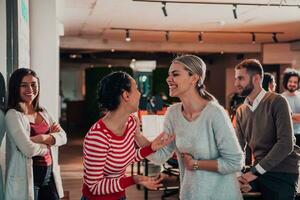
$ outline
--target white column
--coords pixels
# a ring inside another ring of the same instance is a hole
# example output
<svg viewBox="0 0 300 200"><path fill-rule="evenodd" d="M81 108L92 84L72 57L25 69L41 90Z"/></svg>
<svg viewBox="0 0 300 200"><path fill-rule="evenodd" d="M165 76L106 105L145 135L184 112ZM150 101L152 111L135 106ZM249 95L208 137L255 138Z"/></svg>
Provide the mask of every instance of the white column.
<svg viewBox="0 0 300 200"><path fill-rule="evenodd" d="M6 78L6 42L6 0L0 0L0 45L0 71L5 78Z"/></svg>
<svg viewBox="0 0 300 200"><path fill-rule="evenodd" d="M41 105L44 106L54 117L58 121L60 104L59 91L59 42L57 15L56 4L56 0L29 0L30 26L30 49L31 53L30 57L31 63L31 68L37 73L40 78L41 85L40 98Z"/></svg>

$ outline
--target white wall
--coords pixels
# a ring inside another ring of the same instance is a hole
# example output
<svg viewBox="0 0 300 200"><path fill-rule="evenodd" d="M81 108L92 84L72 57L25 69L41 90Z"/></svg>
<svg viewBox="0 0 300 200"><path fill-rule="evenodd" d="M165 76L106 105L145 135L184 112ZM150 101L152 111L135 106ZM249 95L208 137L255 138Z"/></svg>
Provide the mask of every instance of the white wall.
<svg viewBox="0 0 300 200"><path fill-rule="evenodd" d="M267 44L263 45L263 63L266 64L290 64L291 66L292 67L300 69L300 51L298 50L299 51L292 50L291 44L289 43L281 43L279 44Z"/></svg>
<svg viewBox="0 0 300 200"><path fill-rule="evenodd" d="M6 77L6 0L0 0L0 45L0 72L4 75L2 76Z"/></svg>
<svg viewBox="0 0 300 200"><path fill-rule="evenodd" d="M30 0L30 41L31 57L30 55L32 69L36 71L41 81L41 85L40 102L53 116L58 121L60 105L59 89L59 49L58 22L56 16L56 1L42 0Z"/></svg>
<svg viewBox="0 0 300 200"><path fill-rule="evenodd" d="M36 72L40 78L41 85L40 88L40 101L43 106L50 112L56 121L59 121L60 109L59 82L59 35L58 31L57 8L56 0L48 1L50 0L30 0L30 43L30 58L32 69L36 71ZM57 150L54 154L58 154Z"/></svg>

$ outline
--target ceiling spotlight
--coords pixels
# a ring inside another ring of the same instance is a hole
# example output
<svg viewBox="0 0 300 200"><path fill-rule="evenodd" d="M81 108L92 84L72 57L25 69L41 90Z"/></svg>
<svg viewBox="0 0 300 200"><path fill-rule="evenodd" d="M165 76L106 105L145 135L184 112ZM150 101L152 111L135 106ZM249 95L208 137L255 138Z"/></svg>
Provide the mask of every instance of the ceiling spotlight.
<svg viewBox="0 0 300 200"><path fill-rule="evenodd" d="M80 54L71 54L70 53L69 58L74 59L78 59L82 58L82 55Z"/></svg>
<svg viewBox="0 0 300 200"><path fill-rule="evenodd" d="M237 19L237 5L235 4L233 4L233 13L234 19Z"/></svg>
<svg viewBox="0 0 300 200"><path fill-rule="evenodd" d="M125 38L126 42L130 42L131 41L130 34L128 29L126 29L126 40Z"/></svg>
<svg viewBox="0 0 300 200"><path fill-rule="evenodd" d="M162 4L162 10L165 17L169 16L167 14L166 6L166 2L161 2Z"/></svg>
<svg viewBox="0 0 300 200"><path fill-rule="evenodd" d="M256 37L255 33L252 33L252 44L255 44L256 42Z"/></svg>
<svg viewBox="0 0 300 200"><path fill-rule="evenodd" d="M275 43L278 43L277 33L273 33L273 34L272 38Z"/></svg>
<svg viewBox="0 0 300 200"><path fill-rule="evenodd" d="M77 57L77 55L75 54L71 54L68 56L72 59L76 59Z"/></svg>
<svg viewBox="0 0 300 200"><path fill-rule="evenodd" d="M227 23L223 20L220 20L219 22L220 26L223 26Z"/></svg>
<svg viewBox="0 0 300 200"><path fill-rule="evenodd" d="M166 41L169 41L169 31L166 31L165 36Z"/></svg>
<svg viewBox="0 0 300 200"><path fill-rule="evenodd" d="M203 32L200 32L198 36L198 39L199 43L203 43Z"/></svg>

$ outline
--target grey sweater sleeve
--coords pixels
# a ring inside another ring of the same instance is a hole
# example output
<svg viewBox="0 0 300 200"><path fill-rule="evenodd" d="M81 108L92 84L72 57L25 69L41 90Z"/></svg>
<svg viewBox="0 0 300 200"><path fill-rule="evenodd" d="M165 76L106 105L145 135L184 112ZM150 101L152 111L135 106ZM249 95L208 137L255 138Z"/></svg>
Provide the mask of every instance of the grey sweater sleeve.
<svg viewBox="0 0 300 200"><path fill-rule="evenodd" d="M12 109L6 113L5 120L5 122L7 130L7 136L13 141L16 146L25 156L30 157L36 156L39 155L44 155L49 151L47 147L47 145L34 143L30 139L30 135L24 126L24 124L22 121L20 114L16 111Z"/></svg>
<svg viewBox="0 0 300 200"><path fill-rule="evenodd" d="M240 171L244 163L243 162L243 153L241 149L236 136L232 125L228 116L223 109L219 108L214 114L213 123L213 129L216 142L217 146L220 156L217 160L218 164L218 171L222 174L227 174L235 172Z"/></svg>
<svg viewBox="0 0 300 200"><path fill-rule="evenodd" d="M157 164L162 164L166 162L173 154L175 149L175 141L164 147L152 154L147 157L148 159ZM171 116L170 110L167 111L166 116L164 122L164 129L163 127L164 132L168 133L169 134L175 134L172 127Z"/></svg>
<svg viewBox="0 0 300 200"><path fill-rule="evenodd" d="M276 128L277 134L277 141L267 155L258 163L263 169L267 171L271 169L277 165L289 155L293 150L293 135L292 122L289 107L287 101L284 97L280 96L278 96L275 100L272 105L272 111Z"/></svg>
<svg viewBox="0 0 300 200"><path fill-rule="evenodd" d="M67 136L65 132L61 127L59 132L50 133L55 139L55 144L52 146L61 146L67 143ZM43 114L48 118L50 127L55 123L55 121L50 113L45 109L44 108Z"/></svg>

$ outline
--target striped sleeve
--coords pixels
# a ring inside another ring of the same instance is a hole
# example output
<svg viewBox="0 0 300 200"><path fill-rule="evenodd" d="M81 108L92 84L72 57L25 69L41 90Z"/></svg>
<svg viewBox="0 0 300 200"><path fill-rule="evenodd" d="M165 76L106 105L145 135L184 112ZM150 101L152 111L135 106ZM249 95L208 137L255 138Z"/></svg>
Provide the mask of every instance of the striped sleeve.
<svg viewBox="0 0 300 200"><path fill-rule="evenodd" d="M153 153L154 153L154 152L151 147L151 143L150 145L136 150L135 158L134 161L137 162L142 160L149 155Z"/></svg>
<svg viewBox="0 0 300 200"><path fill-rule="evenodd" d="M108 137L105 134L98 130L94 131L95 130L90 130L85 139L84 144L83 150L84 156L84 182L88 187L90 192L94 195L105 195L123 191L127 187L134 184L133 178L131 177L105 178L104 174L104 170L107 160L107 155L109 151L110 146Z"/></svg>

